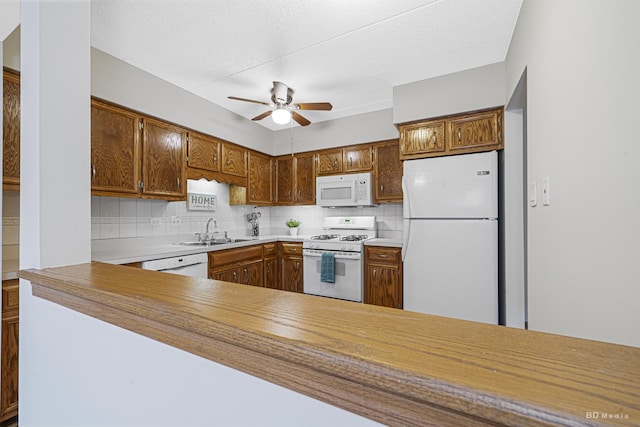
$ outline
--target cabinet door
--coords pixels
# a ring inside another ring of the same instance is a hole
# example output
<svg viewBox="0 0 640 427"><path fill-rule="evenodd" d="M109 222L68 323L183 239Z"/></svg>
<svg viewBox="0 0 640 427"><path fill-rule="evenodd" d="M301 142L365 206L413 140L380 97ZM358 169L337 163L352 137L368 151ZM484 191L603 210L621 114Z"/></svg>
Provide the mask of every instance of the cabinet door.
<svg viewBox="0 0 640 427"><path fill-rule="evenodd" d="M3 75L3 187L8 190L18 190L20 179L20 80L19 75L4 70Z"/></svg>
<svg viewBox="0 0 640 427"><path fill-rule="evenodd" d="M226 143L222 143L222 158L221 171L227 174L245 177L247 176L247 151L238 146L233 145Z"/></svg>
<svg viewBox="0 0 640 427"><path fill-rule="evenodd" d="M348 173L363 171L370 171L372 168L372 146L365 146L363 147L345 148L343 151L343 172Z"/></svg>
<svg viewBox="0 0 640 427"><path fill-rule="evenodd" d="M432 121L400 126L400 159L408 159L422 157L426 154L432 154L443 153L445 150L445 121Z"/></svg>
<svg viewBox="0 0 640 427"><path fill-rule="evenodd" d="M185 199L186 195L185 162L186 140L186 131L172 125L153 119L143 118L143 193L165 199Z"/></svg>
<svg viewBox="0 0 640 427"><path fill-rule="evenodd" d="M139 131L140 117L136 114L129 111L94 100L92 100L91 113L91 171L92 193L100 195L118 193L138 194L140 190L138 184L140 180L140 158Z"/></svg>
<svg viewBox="0 0 640 427"><path fill-rule="evenodd" d="M289 256L285 255L282 259L282 283L281 281L282 290L300 293L303 293L303 260L301 256Z"/></svg>
<svg viewBox="0 0 640 427"><path fill-rule="evenodd" d="M287 156L285 157L276 159L276 204L281 205L289 205L293 203L293 194L294 188L293 181L294 177L293 166L294 165L292 156Z"/></svg>
<svg viewBox="0 0 640 427"><path fill-rule="evenodd" d="M246 263L238 269L239 273L239 283L254 286L264 287L263 278L263 260L259 260L250 263Z"/></svg>
<svg viewBox="0 0 640 427"><path fill-rule="evenodd" d="M301 154L295 156L295 204L316 204L315 195L315 163L313 154Z"/></svg>
<svg viewBox="0 0 640 427"><path fill-rule="evenodd" d="M342 173L343 169L343 155L342 149L337 150L318 152L318 158L316 170L316 175L329 175L338 173Z"/></svg>
<svg viewBox="0 0 640 427"><path fill-rule="evenodd" d="M398 140L393 141L375 147L375 158L374 189L373 194L375 203L396 202L402 202L403 198L402 185L402 178L403 170L402 163L399 156L399 149Z"/></svg>
<svg viewBox="0 0 640 427"><path fill-rule="evenodd" d="M276 269L277 264L275 255L272 257L268 257L263 260L263 266L264 286L268 288L276 289L280 288Z"/></svg>
<svg viewBox="0 0 640 427"><path fill-rule="evenodd" d="M188 136L188 166L194 168L202 169L210 171L219 172L220 170L220 164L219 160L220 156L220 141L214 138L199 134L190 132Z"/></svg>
<svg viewBox="0 0 640 427"><path fill-rule="evenodd" d="M249 152L249 166L248 189L247 199L250 204L265 205L269 205L273 203L272 186L272 161L270 157L252 152Z"/></svg>
<svg viewBox="0 0 640 427"><path fill-rule="evenodd" d="M366 276L364 302L368 304L372 304L395 308L402 308L402 298L400 282L400 272L398 267L389 265L369 263L366 270Z"/></svg>
<svg viewBox="0 0 640 427"><path fill-rule="evenodd" d="M19 332L19 316L17 311L12 314L8 315L3 312L1 324L1 350L2 348L0 367L1 365L0 384L0 420L4 420L17 414L18 404L18 354Z"/></svg>
<svg viewBox="0 0 640 427"><path fill-rule="evenodd" d="M237 267L231 267L233 268L221 269L212 271L210 275L211 279L237 283L240 276Z"/></svg>
<svg viewBox="0 0 640 427"><path fill-rule="evenodd" d="M502 109L469 114L452 119L448 122L448 149L452 152L462 152L485 151L492 149L499 149L503 147L502 134Z"/></svg>

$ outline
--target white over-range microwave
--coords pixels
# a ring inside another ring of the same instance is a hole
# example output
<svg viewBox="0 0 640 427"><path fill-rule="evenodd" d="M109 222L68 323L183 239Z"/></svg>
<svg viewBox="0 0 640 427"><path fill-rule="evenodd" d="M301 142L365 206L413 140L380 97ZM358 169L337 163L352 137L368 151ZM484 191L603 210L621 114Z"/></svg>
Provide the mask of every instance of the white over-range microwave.
<svg viewBox="0 0 640 427"><path fill-rule="evenodd" d="M353 174L326 176L316 178L316 204L319 206L331 207L346 206L368 206L372 205L371 192L371 173L362 173L358 174Z"/></svg>

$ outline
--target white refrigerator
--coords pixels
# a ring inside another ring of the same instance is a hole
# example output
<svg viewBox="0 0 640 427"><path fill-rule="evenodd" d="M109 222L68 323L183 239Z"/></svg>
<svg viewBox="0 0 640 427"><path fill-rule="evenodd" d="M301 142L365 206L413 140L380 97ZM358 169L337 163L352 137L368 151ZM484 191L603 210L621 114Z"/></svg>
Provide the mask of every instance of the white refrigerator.
<svg viewBox="0 0 640 427"><path fill-rule="evenodd" d="M404 239L402 251L404 284L403 305L406 310L493 324L498 324L498 164L497 151L405 161L403 167L403 227Z"/></svg>

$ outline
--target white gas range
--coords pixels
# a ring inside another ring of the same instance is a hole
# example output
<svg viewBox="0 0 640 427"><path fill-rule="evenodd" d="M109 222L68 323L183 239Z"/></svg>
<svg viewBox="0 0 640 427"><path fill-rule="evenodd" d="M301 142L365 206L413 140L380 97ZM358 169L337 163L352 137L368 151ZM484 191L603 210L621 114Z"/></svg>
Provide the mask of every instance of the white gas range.
<svg viewBox="0 0 640 427"><path fill-rule="evenodd" d="M304 277L303 282L304 293L359 302L363 301L363 249L365 240L377 237L376 221L374 216L358 216L354 217L325 217L323 227L327 234L313 236L303 242Z"/></svg>

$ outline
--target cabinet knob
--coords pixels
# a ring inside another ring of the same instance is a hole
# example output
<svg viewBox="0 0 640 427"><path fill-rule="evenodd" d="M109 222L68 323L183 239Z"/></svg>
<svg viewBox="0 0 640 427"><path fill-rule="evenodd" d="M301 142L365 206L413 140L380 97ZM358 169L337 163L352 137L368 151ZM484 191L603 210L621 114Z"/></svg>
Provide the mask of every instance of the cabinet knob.
<svg viewBox="0 0 640 427"><path fill-rule="evenodd" d="M461 141L461 130L459 127L457 130L458 141Z"/></svg>
<svg viewBox="0 0 640 427"><path fill-rule="evenodd" d="M353 161L351 156L349 156L349 165L350 167L353 166Z"/></svg>
<svg viewBox="0 0 640 427"><path fill-rule="evenodd" d="M236 282L237 282L237 272L234 271L233 274L233 281Z"/></svg>
<svg viewBox="0 0 640 427"><path fill-rule="evenodd" d="M217 166L217 155L214 154L212 158L213 162L214 167L216 164Z"/></svg>
<svg viewBox="0 0 640 427"><path fill-rule="evenodd" d="M435 131L433 134L433 143L435 149L437 146L437 134Z"/></svg>
<svg viewBox="0 0 640 427"><path fill-rule="evenodd" d="M375 279L376 278L376 274L377 270L375 269L373 269L373 278Z"/></svg>
<svg viewBox="0 0 640 427"><path fill-rule="evenodd" d="M180 183L180 179L179 177L175 179L177 179L177 188L180 189L181 187Z"/></svg>
<svg viewBox="0 0 640 427"><path fill-rule="evenodd" d="M377 256L380 258L387 258L388 256L388 254L378 254Z"/></svg>
<svg viewBox="0 0 640 427"><path fill-rule="evenodd" d="M383 184L381 184L380 187L380 191L383 192L384 188Z"/></svg>
<svg viewBox="0 0 640 427"><path fill-rule="evenodd" d="M92 173L92 185L95 181L96 176L96 172L95 165L94 164L91 165Z"/></svg>

